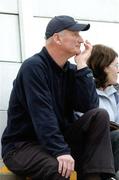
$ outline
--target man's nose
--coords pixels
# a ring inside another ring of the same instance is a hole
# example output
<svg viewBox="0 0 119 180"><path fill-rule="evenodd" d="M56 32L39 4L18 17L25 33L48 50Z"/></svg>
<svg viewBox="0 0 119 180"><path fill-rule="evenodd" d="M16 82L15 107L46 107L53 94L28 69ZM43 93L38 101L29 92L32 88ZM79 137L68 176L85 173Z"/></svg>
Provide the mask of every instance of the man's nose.
<svg viewBox="0 0 119 180"><path fill-rule="evenodd" d="M84 43L84 41L81 35L79 38L80 43Z"/></svg>

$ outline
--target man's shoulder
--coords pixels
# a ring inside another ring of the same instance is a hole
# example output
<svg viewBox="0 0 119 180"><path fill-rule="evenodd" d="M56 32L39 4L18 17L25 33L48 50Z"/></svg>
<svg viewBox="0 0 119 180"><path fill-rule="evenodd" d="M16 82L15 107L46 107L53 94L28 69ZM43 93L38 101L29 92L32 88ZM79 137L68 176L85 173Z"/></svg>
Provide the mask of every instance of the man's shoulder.
<svg viewBox="0 0 119 180"><path fill-rule="evenodd" d="M30 64L28 65L33 64L31 65L35 64L39 64L43 62L42 57L41 58L40 53L37 53L32 56L26 59L23 63L25 65Z"/></svg>
<svg viewBox="0 0 119 180"><path fill-rule="evenodd" d="M38 52L40 53L37 53L30 57L25 60L22 64L21 68L23 69L30 68L30 69L37 68L41 68L42 69L46 67L46 63L41 55L40 54L42 53Z"/></svg>

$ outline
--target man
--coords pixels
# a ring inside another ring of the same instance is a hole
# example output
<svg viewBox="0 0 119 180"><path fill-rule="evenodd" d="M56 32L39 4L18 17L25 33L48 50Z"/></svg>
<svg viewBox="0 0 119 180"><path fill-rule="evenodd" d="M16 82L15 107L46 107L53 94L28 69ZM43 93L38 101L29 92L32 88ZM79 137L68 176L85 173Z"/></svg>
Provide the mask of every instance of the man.
<svg viewBox="0 0 119 180"><path fill-rule="evenodd" d="M76 169L78 174L78 178L88 180L99 180L104 174L107 178L114 174L114 169L111 145L110 141L109 122L109 118L107 112L102 109L97 109L98 105L98 99L92 74L86 63L91 53L92 47L88 41L84 42L83 38L78 34L82 31L88 30L90 26L89 24L80 24L71 17L69 16L55 16L48 24L46 30L46 44L43 48L40 53L36 54L25 61L22 65L14 82L14 84L10 99L8 113L8 123L2 137L2 156L5 163L10 170L19 175L32 177L33 180L63 180L68 178L73 170ZM78 119L74 118L74 110L78 110L86 114ZM77 65L72 65L67 60L73 56ZM85 48L82 53L80 49L81 44L83 44Z"/></svg>

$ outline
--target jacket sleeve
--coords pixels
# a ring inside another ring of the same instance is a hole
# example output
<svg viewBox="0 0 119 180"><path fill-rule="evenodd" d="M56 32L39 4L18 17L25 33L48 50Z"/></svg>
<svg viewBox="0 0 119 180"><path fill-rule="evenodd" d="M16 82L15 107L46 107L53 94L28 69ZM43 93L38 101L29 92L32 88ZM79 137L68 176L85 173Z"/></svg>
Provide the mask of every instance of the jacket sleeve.
<svg viewBox="0 0 119 180"><path fill-rule="evenodd" d="M59 127L58 120L54 111L52 101L52 96L48 86L47 79L45 76L45 73L42 67L38 67L38 65L33 65L35 66L30 66L24 69L22 73L22 87L23 85L27 106L27 110L29 113L38 139L39 143L43 145L48 152L54 156L57 156L63 154L70 154L70 150L64 139Z"/></svg>
<svg viewBox="0 0 119 180"><path fill-rule="evenodd" d="M74 99L75 110L84 113L89 110L95 108L99 106L99 98L97 94L96 89L95 83L92 72L88 67L85 67L85 68L75 71L75 79L74 92L74 96L73 100Z"/></svg>

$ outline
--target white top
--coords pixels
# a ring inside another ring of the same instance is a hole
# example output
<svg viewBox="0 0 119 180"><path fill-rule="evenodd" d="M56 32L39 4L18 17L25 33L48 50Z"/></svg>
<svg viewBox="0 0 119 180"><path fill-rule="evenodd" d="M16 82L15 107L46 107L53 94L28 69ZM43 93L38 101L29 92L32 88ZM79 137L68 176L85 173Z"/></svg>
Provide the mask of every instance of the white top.
<svg viewBox="0 0 119 180"><path fill-rule="evenodd" d="M113 94L117 93L117 90L113 87L115 86L108 86L105 90L101 90L97 89L97 92L99 96L99 107L102 108L106 109L109 114L110 118L110 120L115 122L119 124L119 101L117 104L115 97L115 95Z"/></svg>

